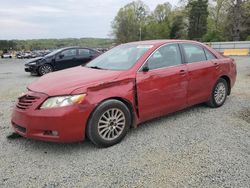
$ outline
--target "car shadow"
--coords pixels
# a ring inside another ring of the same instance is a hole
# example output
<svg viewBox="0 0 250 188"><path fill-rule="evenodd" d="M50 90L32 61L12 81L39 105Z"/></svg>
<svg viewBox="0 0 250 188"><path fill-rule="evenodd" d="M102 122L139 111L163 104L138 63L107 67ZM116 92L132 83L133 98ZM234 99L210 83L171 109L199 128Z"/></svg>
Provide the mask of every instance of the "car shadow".
<svg viewBox="0 0 250 188"><path fill-rule="evenodd" d="M183 116L184 114L191 113L193 111L198 111L206 109L211 109L206 104L202 103L203 104L198 104L181 110L164 115L156 118L154 118L150 120L140 123L137 128L133 129L139 132L140 128L148 127L148 125L153 126L161 122L164 122L169 119L177 119L179 117Z"/></svg>
<svg viewBox="0 0 250 188"><path fill-rule="evenodd" d="M35 151L39 150L45 154L53 153L55 154L57 153L61 155L62 154L66 154L79 151L80 150L84 150L84 152L93 152L100 149L104 150L108 148L100 148L96 146L87 138L83 141L74 143L64 143L50 142L35 140L25 138L17 136L16 139L14 135L14 139L11 139L10 142L14 142L15 140L22 143L23 144L28 147L30 152L33 152L30 150L35 150ZM177 119L177 118L192 112L193 110L198 111L206 109L211 109L204 104L199 104L170 114L141 123L137 128L133 129L130 130L124 140L121 141L121 143L132 137L138 133L138 131L145 131L145 132L153 126L156 126L161 124L161 122L164 122L169 119ZM120 145L122 144L117 144ZM113 147L108 147L111 148Z"/></svg>

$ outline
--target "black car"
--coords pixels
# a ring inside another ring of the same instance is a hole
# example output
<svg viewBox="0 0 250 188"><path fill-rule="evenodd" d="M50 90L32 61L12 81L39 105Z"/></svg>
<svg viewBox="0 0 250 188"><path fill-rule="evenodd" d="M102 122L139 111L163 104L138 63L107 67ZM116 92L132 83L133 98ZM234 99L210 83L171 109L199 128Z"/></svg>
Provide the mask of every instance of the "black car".
<svg viewBox="0 0 250 188"><path fill-rule="evenodd" d="M41 75L41 76L50 72L64 69L81 65L85 64L101 54L102 53L98 51L93 49L81 47L66 47L68 48L64 48L56 50L50 53L43 57L41 57L35 58L25 64L25 71L27 72L31 72L32 74L36 74Z"/></svg>

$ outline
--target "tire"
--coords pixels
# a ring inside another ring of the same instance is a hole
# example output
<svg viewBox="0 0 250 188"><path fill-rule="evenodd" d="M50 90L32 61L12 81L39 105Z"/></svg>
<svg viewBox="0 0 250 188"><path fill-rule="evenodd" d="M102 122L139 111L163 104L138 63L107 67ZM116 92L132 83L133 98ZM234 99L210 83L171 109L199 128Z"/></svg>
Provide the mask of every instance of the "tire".
<svg viewBox="0 0 250 188"><path fill-rule="evenodd" d="M41 65L38 69L38 73L41 77L42 76L51 72L53 72L53 67L52 66L48 64L43 64L45 65Z"/></svg>
<svg viewBox="0 0 250 188"><path fill-rule="evenodd" d="M118 143L124 138L128 131L131 124L131 114L129 110L125 104L117 100L107 100L99 105L94 111L91 116L88 122L86 130L87 136L91 141L93 143L97 146L100 147L109 147Z"/></svg>
<svg viewBox="0 0 250 188"><path fill-rule="evenodd" d="M213 89L210 99L207 103L207 105L213 108L217 108L221 106L225 103L228 93L229 89L228 91L228 85L226 80L222 78L220 78L216 83Z"/></svg>

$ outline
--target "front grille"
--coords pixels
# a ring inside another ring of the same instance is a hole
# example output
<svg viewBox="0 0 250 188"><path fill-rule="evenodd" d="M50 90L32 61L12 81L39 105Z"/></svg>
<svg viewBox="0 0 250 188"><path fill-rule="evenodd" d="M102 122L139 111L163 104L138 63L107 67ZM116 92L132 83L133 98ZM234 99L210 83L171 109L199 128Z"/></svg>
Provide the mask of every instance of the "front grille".
<svg viewBox="0 0 250 188"><path fill-rule="evenodd" d="M16 107L20 109L25 110L32 106L34 102L35 102L40 98L33 96L29 95L25 95L23 96L19 98L18 97L18 101Z"/></svg>

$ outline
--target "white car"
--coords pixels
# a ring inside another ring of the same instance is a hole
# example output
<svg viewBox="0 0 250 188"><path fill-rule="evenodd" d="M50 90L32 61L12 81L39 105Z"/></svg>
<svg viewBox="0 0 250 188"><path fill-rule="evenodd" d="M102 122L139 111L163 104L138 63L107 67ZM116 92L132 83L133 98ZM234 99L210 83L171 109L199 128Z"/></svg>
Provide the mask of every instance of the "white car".
<svg viewBox="0 0 250 188"><path fill-rule="evenodd" d="M12 58L12 55L9 53L6 53L2 54L1 58Z"/></svg>

